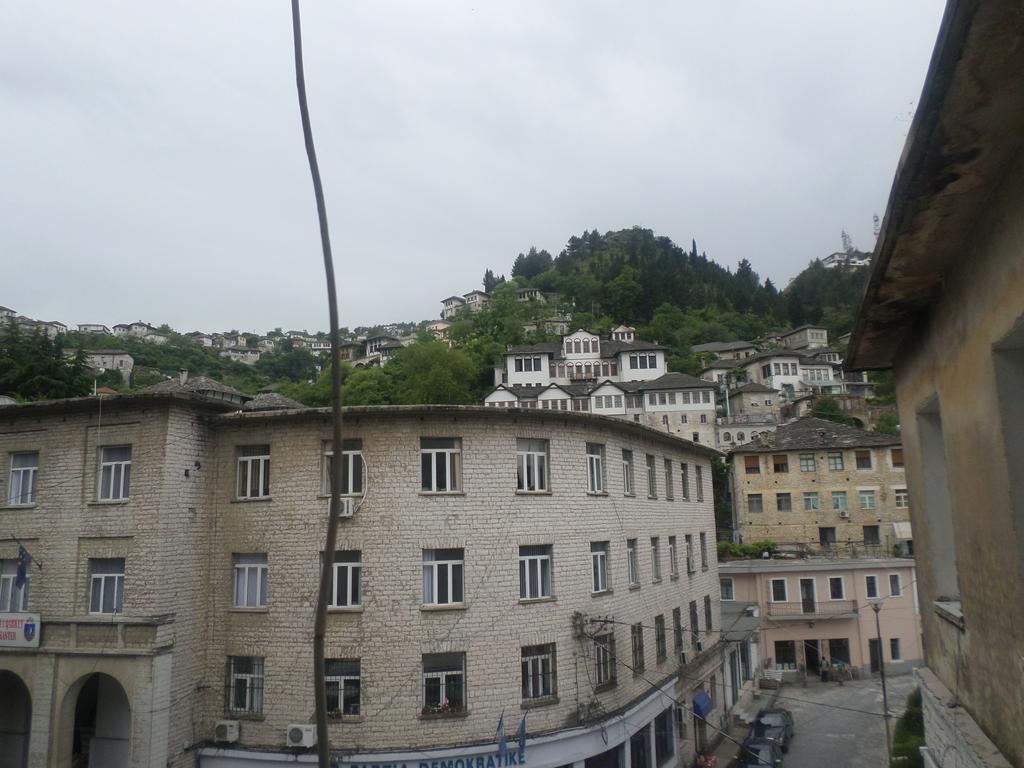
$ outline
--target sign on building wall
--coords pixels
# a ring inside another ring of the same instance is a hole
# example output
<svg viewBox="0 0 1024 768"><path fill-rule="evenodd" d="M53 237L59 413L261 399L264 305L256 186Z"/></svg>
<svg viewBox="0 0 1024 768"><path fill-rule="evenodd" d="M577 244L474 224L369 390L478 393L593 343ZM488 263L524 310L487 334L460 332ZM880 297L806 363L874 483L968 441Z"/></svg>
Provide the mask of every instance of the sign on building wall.
<svg viewBox="0 0 1024 768"><path fill-rule="evenodd" d="M0 613L0 647L38 648L39 643L40 615L31 613Z"/></svg>

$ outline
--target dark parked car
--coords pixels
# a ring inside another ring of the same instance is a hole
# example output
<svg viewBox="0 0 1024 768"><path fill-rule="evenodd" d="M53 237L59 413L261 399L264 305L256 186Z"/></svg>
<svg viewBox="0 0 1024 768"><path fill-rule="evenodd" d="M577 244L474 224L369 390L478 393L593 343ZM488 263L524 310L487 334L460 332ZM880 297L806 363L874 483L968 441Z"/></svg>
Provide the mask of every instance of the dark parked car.
<svg viewBox="0 0 1024 768"><path fill-rule="evenodd" d="M777 742L769 739L752 737L745 740L741 747L736 768L777 768L782 765L782 752Z"/></svg>
<svg viewBox="0 0 1024 768"><path fill-rule="evenodd" d="M752 730L751 736L769 739L778 743L783 752L788 751L789 745L794 735L794 723L792 715L788 710L780 708L764 709L759 713Z"/></svg>

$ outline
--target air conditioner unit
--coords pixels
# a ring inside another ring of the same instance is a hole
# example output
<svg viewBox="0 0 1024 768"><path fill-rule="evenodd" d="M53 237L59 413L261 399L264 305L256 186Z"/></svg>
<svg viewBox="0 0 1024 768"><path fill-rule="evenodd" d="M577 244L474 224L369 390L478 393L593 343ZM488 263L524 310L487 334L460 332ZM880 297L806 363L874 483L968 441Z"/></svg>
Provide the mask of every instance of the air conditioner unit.
<svg viewBox="0 0 1024 768"><path fill-rule="evenodd" d="M238 720L223 720L216 723L214 734L214 738L216 742L223 743L234 743L238 741L240 736L240 725Z"/></svg>
<svg viewBox="0 0 1024 768"><path fill-rule="evenodd" d="M849 511L846 509L844 509L839 511L839 515L841 518L848 519L849 517Z"/></svg>
<svg viewBox="0 0 1024 768"><path fill-rule="evenodd" d="M341 517L352 517L355 508L354 499L350 497L343 497L339 499L338 516Z"/></svg>
<svg viewBox="0 0 1024 768"><path fill-rule="evenodd" d="M317 742L316 735L316 726L309 724L291 724L287 726L286 739L287 747L311 748L315 746Z"/></svg>

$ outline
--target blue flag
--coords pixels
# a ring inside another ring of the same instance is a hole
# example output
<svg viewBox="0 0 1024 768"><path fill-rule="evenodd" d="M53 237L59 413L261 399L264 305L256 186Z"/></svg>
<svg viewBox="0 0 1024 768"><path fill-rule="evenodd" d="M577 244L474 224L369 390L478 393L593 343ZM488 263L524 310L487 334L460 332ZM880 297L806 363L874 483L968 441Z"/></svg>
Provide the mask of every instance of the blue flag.
<svg viewBox="0 0 1024 768"><path fill-rule="evenodd" d="M507 754L507 742L505 733L503 717L504 715L504 709L499 719L499 723L497 729L497 740L499 757L503 760Z"/></svg>
<svg viewBox="0 0 1024 768"><path fill-rule="evenodd" d="M527 714L524 714L522 718L518 733L519 751L521 755L525 754L526 742L526 720Z"/></svg>
<svg viewBox="0 0 1024 768"><path fill-rule="evenodd" d="M27 575L28 568L32 561L30 554L23 546L19 545L18 557L18 561L14 583L15 587L20 588L25 584L28 574Z"/></svg>

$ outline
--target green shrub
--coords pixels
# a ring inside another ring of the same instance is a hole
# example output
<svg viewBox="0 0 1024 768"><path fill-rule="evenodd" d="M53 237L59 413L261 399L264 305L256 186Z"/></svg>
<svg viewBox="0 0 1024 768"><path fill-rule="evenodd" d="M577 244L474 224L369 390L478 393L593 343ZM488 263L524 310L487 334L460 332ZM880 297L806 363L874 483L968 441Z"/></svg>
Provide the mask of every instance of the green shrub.
<svg viewBox="0 0 1024 768"><path fill-rule="evenodd" d="M924 768L924 763L918 748L924 745L924 733L923 716L920 690L916 689L908 697L905 711L896 724L893 742L891 768Z"/></svg>

